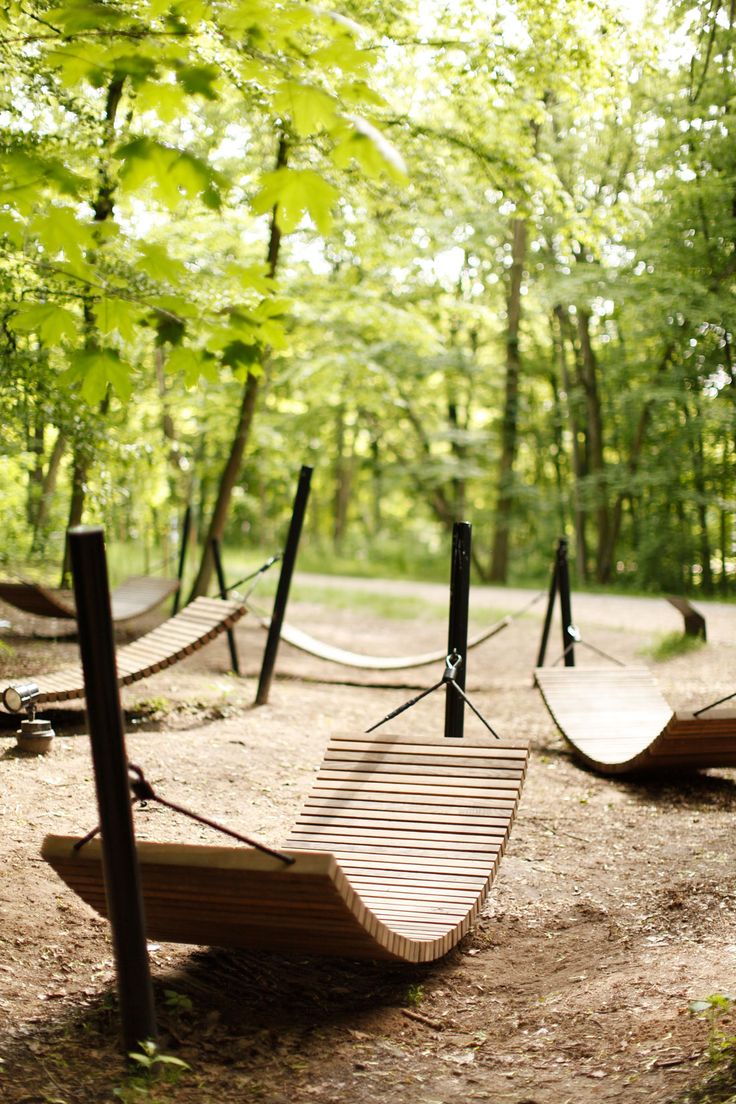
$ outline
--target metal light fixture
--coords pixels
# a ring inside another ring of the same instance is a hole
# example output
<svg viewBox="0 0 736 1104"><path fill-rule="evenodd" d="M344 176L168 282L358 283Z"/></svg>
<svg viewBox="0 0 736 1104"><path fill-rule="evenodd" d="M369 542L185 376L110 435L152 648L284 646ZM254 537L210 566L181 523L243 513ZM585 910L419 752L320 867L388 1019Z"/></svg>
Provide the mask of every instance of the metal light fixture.
<svg viewBox="0 0 736 1104"><path fill-rule="evenodd" d="M38 685L32 682L10 685L3 691L2 698L5 708L10 712L16 713L26 709L32 720L35 713L35 703L40 691Z"/></svg>

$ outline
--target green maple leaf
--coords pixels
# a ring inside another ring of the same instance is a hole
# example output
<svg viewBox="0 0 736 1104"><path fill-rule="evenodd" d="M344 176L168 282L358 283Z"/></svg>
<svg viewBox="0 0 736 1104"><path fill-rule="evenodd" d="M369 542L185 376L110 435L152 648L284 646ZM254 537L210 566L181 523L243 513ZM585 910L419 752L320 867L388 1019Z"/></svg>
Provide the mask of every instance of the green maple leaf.
<svg viewBox="0 0 736 1104"><path fill-rule="evenodd" d="M65 308L51 303L43 304L22 304L8 321L12 330L17 333L36 333L43 344L49 346L58 345L63 338L75 339L80 327L80 320L71 312Z"/></svg>
<svg viewBox="0 0 736 1104"><path fill-rule="evenodd" d="M252 208L257 213L264 213L277 207L277 222L285 234L295 230L306 213L310 215L321 233L328 234L332 221L331 211L339 195L337 189L312 170L295 170L284 168L263 175L261 179L261 189L252 202Z"/></svg>
<svg viewBox="0 0 736 1104"><path fill-rule="evenodd" d="M276 110L290 117L295 131L301 136L308 136L330 128L335 122L337 111L336 102L332 96L317 88L295 81L284 81L278 89L273 100Z"/></svg>

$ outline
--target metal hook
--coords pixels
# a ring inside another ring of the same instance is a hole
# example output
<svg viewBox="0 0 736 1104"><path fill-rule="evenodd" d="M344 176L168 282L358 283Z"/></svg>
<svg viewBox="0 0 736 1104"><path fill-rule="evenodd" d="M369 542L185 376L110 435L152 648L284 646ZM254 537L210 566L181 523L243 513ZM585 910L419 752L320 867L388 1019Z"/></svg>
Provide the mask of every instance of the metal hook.
<svg viewBox="0 0 736 1104"><path fill-rule="evenodd" d="M462 656L455 650L446 657L446 667L442 681L445 682L455 681L458 671L462 664L463 660Z"/></svg>

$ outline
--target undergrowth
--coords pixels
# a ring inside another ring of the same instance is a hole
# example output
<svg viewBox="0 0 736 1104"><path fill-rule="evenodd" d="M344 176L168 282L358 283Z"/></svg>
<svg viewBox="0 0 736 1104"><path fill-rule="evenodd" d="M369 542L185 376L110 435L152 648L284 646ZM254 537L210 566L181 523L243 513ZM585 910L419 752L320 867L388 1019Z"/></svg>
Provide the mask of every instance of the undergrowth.
<svg viewBox="0 0 736 1104"><path fill-rule="evenodd" d="M646 652L654 660L658 662L664 662L682 655L690 654L700 649L705 643L702 637L698 636L687 635L680 632L673 632L660 637Z"/></svg>
<svg viewBox="0 0 736 1104"><path fill-rule="evenodd" d="M705 1055L708 1062L709 1069L704 1079L695 1087L687 1090L675 1100L672 1104L736 1104L736 1024L733 1019L736 1008L736 998L727 994L715 993L701 1000L692 1001L688 1006L688 1012L704 1021L707 1027L707 1043Z"/></svg>

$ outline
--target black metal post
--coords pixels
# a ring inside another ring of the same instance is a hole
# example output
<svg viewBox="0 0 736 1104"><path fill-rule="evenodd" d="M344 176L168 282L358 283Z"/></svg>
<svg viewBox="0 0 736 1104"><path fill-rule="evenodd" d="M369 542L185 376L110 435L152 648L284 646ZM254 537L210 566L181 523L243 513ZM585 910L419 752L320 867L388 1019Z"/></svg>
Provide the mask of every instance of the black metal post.
<svg viewBox="0 0 736 1104"><path fill-rule="evenodd" d="M68 532L77 613L78 635L85 685L87 721L89 727L101 831L103 865L108 912L112 932L124 1043L126 1053L144 1041L157 1038L155 1009L145 934L145 923L132 818L127 759L117 677L113 630L103 532L100 527L76 527Z"/></svg>
<svg viewBox="0 0 736 1104"><path fill-rule="evenodd" d="M305 464L301 469L293 505L291 521L282 558L280 574L261 669L255 704L262 705L267 703L277 655L279 642L305 513L308 500L313 469Z"/></svg>
<svg viewBox="0 0 736 1104"><path fill-rule="evenodd" d="M191 504L188 504L185 511L183 521L178 566L177 577L179 585L175 593L172 609L172 615L176 615L179 611L186 558L188 549L191 527L192 509Z"/></svg>
<svg viewBox="0 0 736 1104"><path fill-rule="evenodd" d="M554 606L559 586L559 569L560 549L561 541L558 541L550 584L549 593L542 636L536 666L541 668L544 664L553 614L554 612Z"/></svg>
<svg viewBox="0 0 736 1104"><path fill-rule="evenodd" d="M449 620L447 654L460 656L462 661L458 669L455 681L464 691L466 682L468 614L471 559L471 525L466 522L456 522L453 527ZM464 730L464 700L448 686L446 690L444 734L446 738L462 738Z"/></svg>
<svg viewBox="0 0 736 1104"><path fill-rule="evenodd" d="M558 548L558 580L560 599L562 626L562 636L565 666L575 666L574 647L575 638L573 628L571 605L571 597L569 577L569 568L567 556L567 540L561 538Z"/></svg>
<svg viewBox="0 0 736 1104"><path fill-rule="evenodd" d="M211 545L221 599L227 600L228 594L221 557L219 540L216 538L212 538ZM226 630L231 660L231 669L238 675L240 675L239 657L234 632L231 627Z"/></svg>

